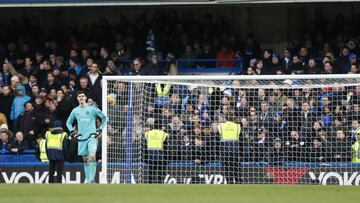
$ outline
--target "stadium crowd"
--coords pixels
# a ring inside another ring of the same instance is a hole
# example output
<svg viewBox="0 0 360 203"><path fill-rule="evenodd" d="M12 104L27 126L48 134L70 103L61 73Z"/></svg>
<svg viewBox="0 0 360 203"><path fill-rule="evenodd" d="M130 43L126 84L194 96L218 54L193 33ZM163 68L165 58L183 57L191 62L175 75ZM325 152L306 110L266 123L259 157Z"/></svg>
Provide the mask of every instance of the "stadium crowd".
<svg viewBox="0 0 360 203"><path fill-rule="evenodd" d="M358 74L359 70L357 57L358 51L353 31L347 29L347 25L339 15L333 23L320 19L314 23L316 29L304 35L302 39L295 41L289 41L282 53L276 53L269 49L263 50L254 36L248 34L243 41L230 31L230 24L221 17L215 17L210 14L205 15L203 21L197 21L191 13L181 17L174 12L156 14L149 23L145 14L140 15L134 23L130 23L124 16L117 25L112 25L104 18L97 23L85 24L81 27L68 27L64 30L50 30L48 36L41 36L39 28L35 26L27 19L22 27L16 22L6 25L1 25L0 29L9 31L0 33L0 60L2 64L0 75L0 128L1 150L19 154L23 150L36 148L41 138L54 121L59 120L64 125L72 109L77 106L76 92L83 91L88 95L90 105L101 106L101 79L103 75L159 75L176 74L176 59L189 59L185 67L233 67L235 62L231 61L205 62L194 62L190 59L230 59L243 58L244 68L242 74L250 75L261 74L324 74L341 73ZM359 105L360 87L317 89L298 89L290 91L259 89L255 92L238 89L225 91L215 90L210 94L205 94L196 87L177 88L172 87L167 100L156 100L156 88L151 85L151 94L146 116L147 120L154 117L172 135L168 141L169 152L181 151L182 155L168 153L171 160L181 159L207 161L216 159L216 144L210 146L209 143L216 143L216 127L221 119L235 119L242 127L242 157L244 161L269 161L280 163L287 157L288 161L350 161L354 132L359 126ZM119 84L117 94L126 97L126 84ZM110 132L122 132L126 126L115 129L109 124ZM125 112L126 98L119 102ZM324 25L326 32L321 32Z"/></svg>

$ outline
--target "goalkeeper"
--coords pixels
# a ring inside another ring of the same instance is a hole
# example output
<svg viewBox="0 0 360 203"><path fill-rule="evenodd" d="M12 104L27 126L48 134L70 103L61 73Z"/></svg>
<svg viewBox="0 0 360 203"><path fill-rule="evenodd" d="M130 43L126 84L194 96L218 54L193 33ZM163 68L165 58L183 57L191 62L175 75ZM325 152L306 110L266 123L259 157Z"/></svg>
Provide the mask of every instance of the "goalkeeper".
<svg viewBox="0 0 360 203"><path fill-rule="evenodd" d="M86 183L94 183L96 171L96 153L98 142L97 138L101 133L102 129L106 126L107 118L97 107L87 105L86 100L87 98L84 91L79 91L77 94L77 99L80 105L74 109L73 109L66 123L66 125L70 132L72 137L78 139L78 155L83 157L84 164L84 168L86 179ZM98 117L101 118L101 124L99 128L96 127L96 121ZM73 122L77 119L77 132L73 127Z"/></svg>

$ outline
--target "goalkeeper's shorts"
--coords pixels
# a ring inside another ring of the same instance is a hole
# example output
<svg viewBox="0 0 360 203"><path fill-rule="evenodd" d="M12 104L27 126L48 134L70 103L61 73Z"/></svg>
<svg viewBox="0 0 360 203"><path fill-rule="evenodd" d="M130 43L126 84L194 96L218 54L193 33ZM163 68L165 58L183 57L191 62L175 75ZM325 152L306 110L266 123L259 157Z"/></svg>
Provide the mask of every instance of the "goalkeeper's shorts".
<svg viewBox="0 0 360 203"><path fill-rule="evenodd" d="M81 156L87 156L89 154L95 154L97 150L98 143L98 139L94 138L90 137L92 138L86 139L88 140L78 142L78 155Z"/></svg>

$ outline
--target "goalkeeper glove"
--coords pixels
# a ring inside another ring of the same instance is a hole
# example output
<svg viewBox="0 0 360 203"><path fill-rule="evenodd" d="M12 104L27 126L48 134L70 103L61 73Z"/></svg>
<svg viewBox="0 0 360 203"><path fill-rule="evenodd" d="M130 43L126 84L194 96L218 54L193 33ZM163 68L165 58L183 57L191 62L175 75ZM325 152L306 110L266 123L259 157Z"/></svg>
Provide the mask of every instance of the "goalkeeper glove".
<svg viewBox="0 0 360 203"><path fill-rule="evenodd" d="M95 133L92 133L93 137L96 138L101 135L102 130L101 129L97 129Z"/></svg>
<svg viewBox="0 0 360 203"><path fill-rule="evenodd" d="M76 138L80 136L81 135L77 133L77 132L73 130L70 132L70 136L73 138Z"/></svg>

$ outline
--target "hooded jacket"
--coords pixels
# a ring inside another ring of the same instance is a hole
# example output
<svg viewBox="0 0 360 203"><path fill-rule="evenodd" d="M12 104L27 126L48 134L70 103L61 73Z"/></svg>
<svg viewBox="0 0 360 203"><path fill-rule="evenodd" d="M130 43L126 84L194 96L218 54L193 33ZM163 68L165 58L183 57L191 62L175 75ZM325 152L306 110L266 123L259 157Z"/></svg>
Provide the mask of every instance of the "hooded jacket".
<svg viewBox="0 0 360 203"><path fill-rule="evenodd" d="M17 119L20 114L25 111L25 106L24 108L25 103L31 99L30 97L26 95L26 90L24 86L21 85L16 87L16 91L15 95L16 95L12 104L11 109L10 116L10 120L14 120ZM22 90L23 93L20 97L18 94L18 90Z"/></svg>

